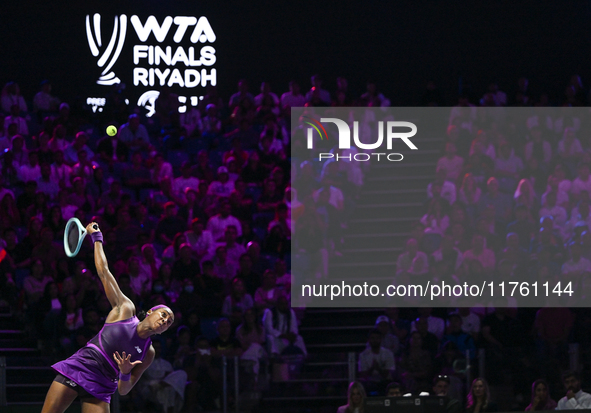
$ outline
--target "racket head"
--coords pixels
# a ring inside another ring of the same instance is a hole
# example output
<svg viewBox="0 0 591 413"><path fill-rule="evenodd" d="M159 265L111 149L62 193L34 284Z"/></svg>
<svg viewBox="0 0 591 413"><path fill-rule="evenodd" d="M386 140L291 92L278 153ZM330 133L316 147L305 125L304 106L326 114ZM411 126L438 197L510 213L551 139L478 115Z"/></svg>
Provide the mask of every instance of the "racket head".
<svg viewBox="0 0 591 413"><path fill-rule="evenodd" d="M65 252L68 257L73 257L77 255L82 245L84 239L87 233L85 228L82 224L78 218L74 217L67 222L64 232L64 248Z"/></svg>

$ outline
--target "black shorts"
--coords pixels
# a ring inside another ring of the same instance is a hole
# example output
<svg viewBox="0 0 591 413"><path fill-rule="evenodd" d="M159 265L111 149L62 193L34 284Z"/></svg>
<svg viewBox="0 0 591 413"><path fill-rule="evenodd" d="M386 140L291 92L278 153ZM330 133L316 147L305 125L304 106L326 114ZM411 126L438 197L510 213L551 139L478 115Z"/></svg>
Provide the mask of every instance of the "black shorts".
<svg viewBox="0 0 591 413"><path fill-rule="evenodd" d="M64 385L72 389L78 393L78 397L81 399L92 398L96 398L90 394L79 385L70 379L66 377L61 374L58 374L54 380L55 381Z"/></svg>

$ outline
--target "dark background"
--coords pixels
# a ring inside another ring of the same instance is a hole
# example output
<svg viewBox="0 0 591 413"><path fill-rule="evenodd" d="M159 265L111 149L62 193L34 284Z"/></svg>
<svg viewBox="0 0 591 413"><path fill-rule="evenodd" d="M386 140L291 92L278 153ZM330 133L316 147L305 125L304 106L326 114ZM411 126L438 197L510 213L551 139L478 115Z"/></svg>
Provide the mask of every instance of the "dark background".
<svg viewBox="0 0 591 413"><path fill-rule="evenodd" d="M19 83L26 99L31 99L42 79L51 79L55 95L65 100L103 90L95 85L98 73L94 57L90 54L85 33L85 16L99 11L105 24L112 24L111 16L116 14L139 15L143 22L149 14L156 15L161 23L164 16L187 15L206 16L217 36L216 43L218 87L224 98L234 91L237 80L243 76L249 80L253 92L262 80L269 80L277 93L285 92L289 79L296 78L307 90L310 75L317 72L325 78L325 87L334 91L336 76L347 76L353 94L362 93L366 79L376 79L379 88L396 105L416 105L427 80L432 78L444 92L447 104L455 104L460 85L479 98L489 82L495 81L509 94L515 87L518 77L527 76L534 93L547 92L558 101L571 74L578 73L589 84L591 32L591 5L589 1L396 1L367 1L311 2L165 1L145 0L141 1L76 1L50 2L44 1L2 2L0 9L0 83L13 80ZM118 63L114 69L117 74L126 70Z"/></svg>

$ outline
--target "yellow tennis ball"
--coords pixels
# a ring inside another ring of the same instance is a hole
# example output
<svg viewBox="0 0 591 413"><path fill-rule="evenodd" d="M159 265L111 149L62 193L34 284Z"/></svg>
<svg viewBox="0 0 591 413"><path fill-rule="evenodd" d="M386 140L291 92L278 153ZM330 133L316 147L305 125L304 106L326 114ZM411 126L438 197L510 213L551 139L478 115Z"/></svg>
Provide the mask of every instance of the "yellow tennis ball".
<svg viewBox="0 0 591 413"><path fill-rule="evenodd" d="M117 133L117 128L115 126L111 125L106 128L106 132L108 136L115 136Z"/></svg>

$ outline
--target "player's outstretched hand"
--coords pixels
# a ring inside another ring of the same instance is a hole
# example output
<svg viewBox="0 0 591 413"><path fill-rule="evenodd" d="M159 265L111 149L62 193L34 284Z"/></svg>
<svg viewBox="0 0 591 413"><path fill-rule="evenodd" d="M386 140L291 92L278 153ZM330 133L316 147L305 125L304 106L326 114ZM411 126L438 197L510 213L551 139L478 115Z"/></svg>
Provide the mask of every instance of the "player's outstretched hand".
<svg viewBox="0 0 591 413"><path fill-rule="evenodd" d="M86 230L88 234L91 234L95 232L100 232L100 229L97 223L95 222L91 222L86 226Z"/></svg>
<svg viewBox="0 0 591 413"><path fill-rule="evenodd" d="M143 363L139 360L132 362L130 361L131 357L131 354L127 355L123 351L121 356L117 351L113 355L114 359L118 366L121 373L125 374L129 374L132 370L135 365Z"/></svg>

